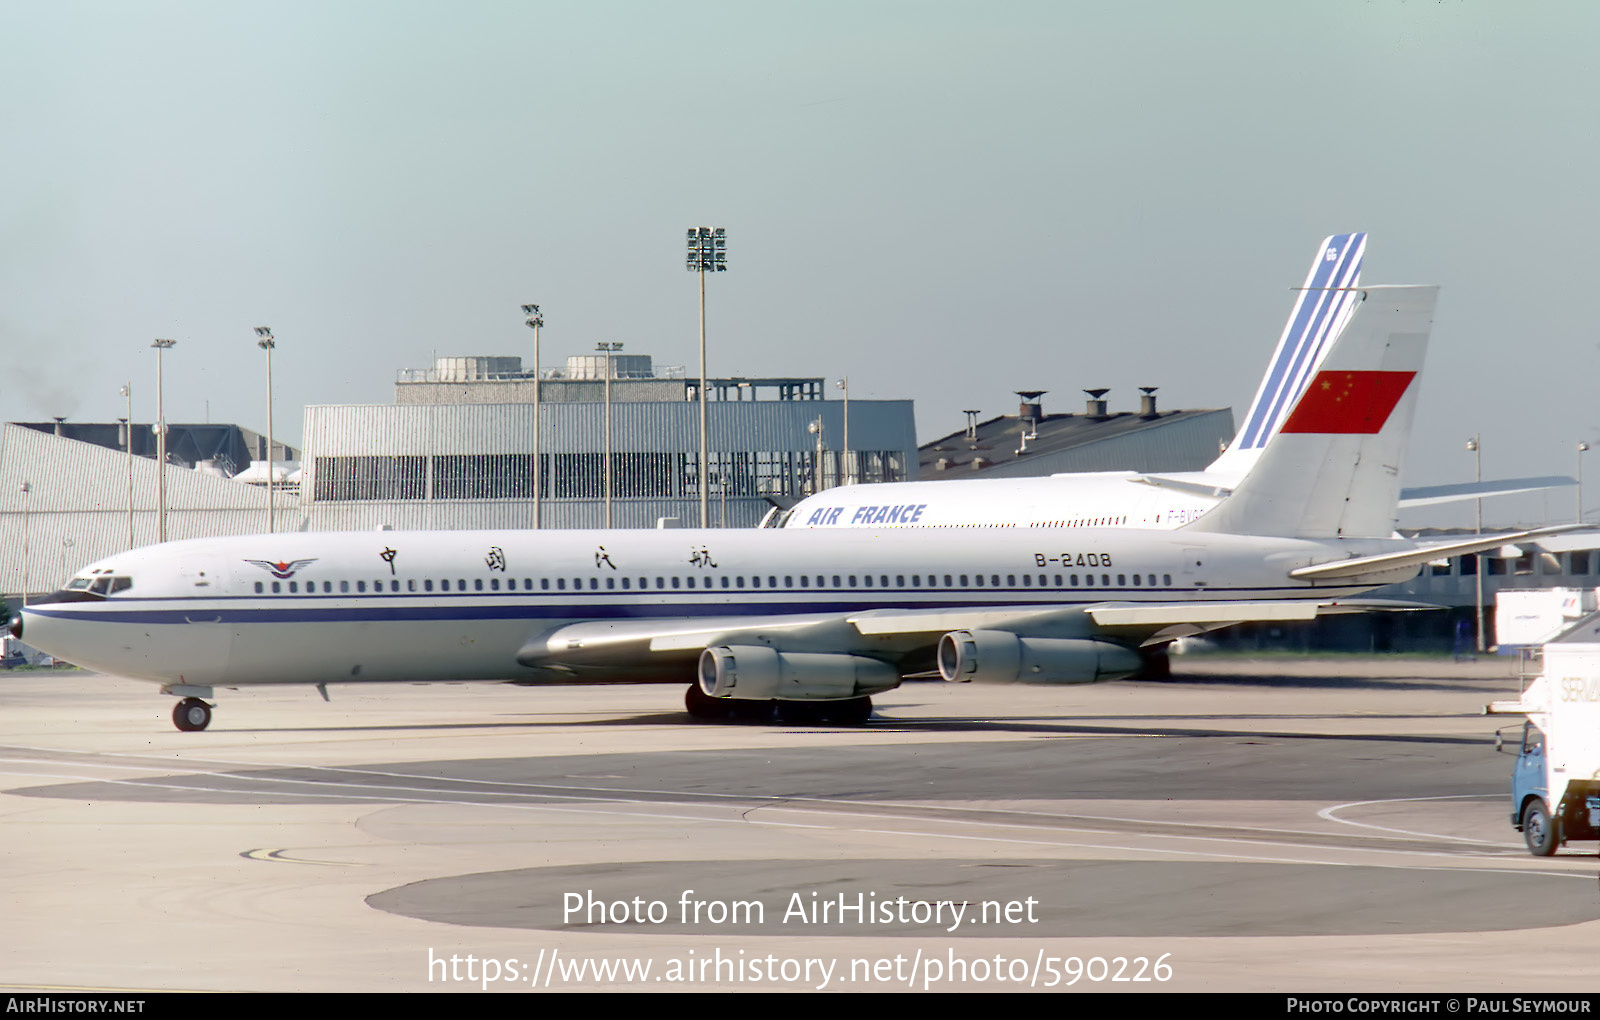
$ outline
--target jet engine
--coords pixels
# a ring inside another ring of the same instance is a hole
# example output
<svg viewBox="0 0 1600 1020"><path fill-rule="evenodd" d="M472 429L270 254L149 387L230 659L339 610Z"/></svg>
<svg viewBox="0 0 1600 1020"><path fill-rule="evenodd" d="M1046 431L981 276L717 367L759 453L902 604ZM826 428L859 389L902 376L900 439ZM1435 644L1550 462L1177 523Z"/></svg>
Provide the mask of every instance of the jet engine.
<svg viewBox="0 0 1600 1020"><path fill-rule="evenodd" d="M1143 662L1136 651L1112 642L1088 639L1025 638L1009 632L989 630L947 632L940 640L937 652L938 669L943 680L955 682L1066 684L1091 683L1127 677L1138 672Z"/></svg>
<svg viewBox="0 0 1600 1020"><path fill-rule="evenodd" d="M898 687L901 678L897 668L876 659L856 655L780 652L766 646L722 646L705 648L699 659L699 686L710 697L746 700L827 701L867 696Z"/></svg>

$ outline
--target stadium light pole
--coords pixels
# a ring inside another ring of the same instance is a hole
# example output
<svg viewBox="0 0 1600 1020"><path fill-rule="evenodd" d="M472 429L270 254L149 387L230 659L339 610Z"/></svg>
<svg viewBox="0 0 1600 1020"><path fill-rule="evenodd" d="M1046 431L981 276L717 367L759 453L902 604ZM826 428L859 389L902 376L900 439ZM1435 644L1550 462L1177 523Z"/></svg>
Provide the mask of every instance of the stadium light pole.
<svg viewBox="0 0 1600 1020"><path fill-rule="evenodd" d="M1583 519L1582 498L1582 455L1589 450L1589 443L1580 440L1576 447L1576 466L1575 523L1581 523Z"/></svg>
<svg viewBox="0 0 1600 1020"><path fill-rule="evenodd" d="M823 419L820 414L816 419L808 424L807 431L816 436L816 448L813 475L813 495L820 492L822 488L822 466L824 447L824 426Z"/></svg>
<svg viewBox="0 0 1600 1020"><path fill-rule="evenodd" d="M275 348L275 343L270 327L255 327L258 346L266 352L268 429L267 438L267 515L268 525L267 532L271 535L275 530L275 517L274 496L275 470L272 383L272 353Z"/></svg>
<svg viewBox="0 0 1600 1020"><path fill-rule="evenodd" d="M699 386L700 458L699 463L701 528L709 528L708 481L709 451L707 397L706 310L705 274L709 271L718 272L726 270L726 237L724 228L692 227L687 230L686 241L687 245L686 270L699 273L700 295L700 375Z"/></svg>
<svg viewBox="0 0 1600 1020"><path fill-rule="evenodd" d="M167 539L166 508L166 477L167 429L164 417L163 392L163 355L165 350L174 346L177 341L170 339L155 339L150 346L157 350L157 396L158 400L156 428L157 434L158 522L158 541L164 543Z"/></svg>
<svg viewBox="0 0 1600 1020"><path fill-rule="evenodd" d="M29 498L31 491L31 484L25 480L18 485L21 496L23 519L21 596L23 605L27 605L28 585L29 543Z"/></svg>
<svg viewBox="0 0 1600 1020"><path fill-rule="evenodd" d="M1477 558L1475 574L1475 617L1476 649L1480 654L1486 651L1484 627L1484 593L1483 572L1488 563L1482 554L1474 554ZM1466 444L1466 449L1475 454L1475 473L1476 481L1481 484L1481 447L1479 435L1475 434ZM1475 499L1475 533L1482 535L1481 496Z"/></svg>
<svg viewBox="0 0 1600 1020"><path fill-rule="evenodd" d="M126 398L128 416L123 420L126 451L128 509L128 549L133 549L135 544L134 523L134 478L132 442L133 420L131 395L132 391L131 380L121 387L121 395Z"/></svg>
<svg viewBox="0 0 1600 1020"><path fill-rule="evenodd" d="M613 355L624 347L621 342L597 343L597 350L605 352L604 374L604 527L609 531L612 527L612 466L611 407L610 384L613 371Z"/></svg>
<svg viewBox="0 0 1600 1020"><path fill-rule="evenodd" d="M525 324L534 331L533 401L535 409L533 429L534 465L533 474L533 529L540 529L542 458L540 423L542 410L540 400L540 328L544 324L539 304L523 304L521 307L525 317Z"/></svg>
<svg viewBox="0 0 1600 1020"><path fill-rule="evenodd" d="M848 377L843 377L836 383L843 393L843 426L840 471L844 485L854 484L855 474L851 460L851 452L849 434L849 410Z"/></svg>

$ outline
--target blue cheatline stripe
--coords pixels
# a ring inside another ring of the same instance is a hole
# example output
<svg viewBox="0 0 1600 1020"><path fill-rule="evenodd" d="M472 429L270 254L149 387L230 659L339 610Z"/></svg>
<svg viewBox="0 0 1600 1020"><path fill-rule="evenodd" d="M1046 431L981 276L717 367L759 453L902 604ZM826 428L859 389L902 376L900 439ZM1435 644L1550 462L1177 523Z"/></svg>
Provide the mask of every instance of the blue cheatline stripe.
<svg viewBox="0 0 1600 1020"><path fill-rule="evenodd" d="M900 600L891 604L875 601L668 604L650 603L507 605L375 605L327 607L306 604L310 599L284 597L277 601L290 604L248 608L179 606L158 609L142 607L154 603L193 602L179 599L124 601L126 608L70 611L26 610L36 615L58 620L162 625L228 623L442 622L454 621L531 620L711 619L727 616L847 615L871 610L1061 608L1105 602L1148 601L1127 598L1136 594L1204 594L1207 601L1248 592L1267 599L1280 592L1320 600L1339 597L1341 588L1277 587L1102 588L1077 589L1054 598L1044 597L1031 600L987 599L974 592L925 601ZM1041 593L1019 589L993 589L1015 595ZM1351 592L1366 590L1358 585Z"/></svg>
<svg viewBox="0 0 1600 1020"><path fill-rule="evenodd" d="M1292 346L1286 344L1271 369L1268 382L1251 415L1241 448L1254 449L1265 445L1304 386L1309 366L1314 365L1329 336L1330 328L1352 298L1350 294L1321 288L1348 286L1358 276L1364 249L1365 234L1335 235L1319 252L1335 246L1340 254L1333 263L1320 259L1308 277L1289 326L1297 338Z"/></svg>

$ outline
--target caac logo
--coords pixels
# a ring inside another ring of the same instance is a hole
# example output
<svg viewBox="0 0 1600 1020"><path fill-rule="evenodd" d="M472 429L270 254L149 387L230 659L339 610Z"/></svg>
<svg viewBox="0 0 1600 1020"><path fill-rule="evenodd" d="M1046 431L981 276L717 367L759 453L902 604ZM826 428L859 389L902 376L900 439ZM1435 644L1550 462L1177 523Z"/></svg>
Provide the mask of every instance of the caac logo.
<svg viewBox="0 0 1600 1020"><path fill-rule="evenodd" d="M316 558L310 558L286 562L275 562L263 560L248 559L245 561L270 572L276 579L289 579L297 572L312 563L316 562Z"/></svg>

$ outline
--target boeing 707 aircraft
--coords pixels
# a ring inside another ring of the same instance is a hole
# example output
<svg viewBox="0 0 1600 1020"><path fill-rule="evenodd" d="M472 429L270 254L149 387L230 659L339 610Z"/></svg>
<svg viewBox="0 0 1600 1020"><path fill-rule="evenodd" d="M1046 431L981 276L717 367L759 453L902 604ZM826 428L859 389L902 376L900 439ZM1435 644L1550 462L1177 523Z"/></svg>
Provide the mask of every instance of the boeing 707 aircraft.
<svg viewBox="0 0 1600 1020"><path fill-rule="evenodd" d="M1522 536L1500 535L1426 547L1392 537L1397 459L1408 431L1436 296L1431 288L1373 289L1256 466L1219 508L1186 528L1170 531L1091 528L1072 533L899 530L691 530L296 533L182 541L117 554L83 568L62 590L20 609L10 628L36 648L94 670L148 681L180 699L173 716L179 729L202 730L211 722L215 689L259 685L391 682L478 680L527 684L650 681L685 683L690 713L708 717L742 705L859 724L871 713L871 696L896 687L904 676L936 670L949 681L1070 684L1124 677L1139 670L1142 648L1242 621L1304 619L1347 608L1360 592L1408 577L1427 559L1499 546Z"/></svg>

